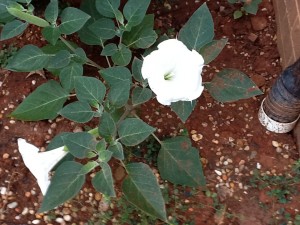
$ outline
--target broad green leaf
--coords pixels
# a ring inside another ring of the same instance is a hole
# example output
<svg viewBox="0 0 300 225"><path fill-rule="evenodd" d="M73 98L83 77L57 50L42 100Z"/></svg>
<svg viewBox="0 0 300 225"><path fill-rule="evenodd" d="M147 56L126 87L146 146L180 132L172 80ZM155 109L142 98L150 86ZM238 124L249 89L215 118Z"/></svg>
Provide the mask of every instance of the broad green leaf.
<svg viewBox="0 0 300 225"><path fill-rule="evenodd" d="M116 33L115 29L115 25L112 19L102 18L97 20L90 25L89 26L90 32L93 32L94 34L102 39L110 39L114 37Z"/></svg>
<svg viewBox="0 0 300 225"><path fill-rule="evenodd" d="M208 43L211 42L214 36L214 26L212 17L210 12L205 2L203 5L199 7L189 19L187 23L183 26L179 32L178 39L184 43L189 49L193 49L197 51L202 47Z"/></svg>
<svg viewBox="0 0 300 225"><path fill-rule="evenodd" d="M15 17L10 14L7 10L6 7L10 5L12 1L10 0L1 0L0 5L0 23L6 23L12 21Z"/></svg>
<svg viewBox="0 0 300 225"><path fill-rule="evenodd" d="M132 81L131 80L131 74L128 68L119 66L117 67L113 67L99 71L101 75L105 80L109 84L110 88L108 95L109 100L114 106L118 108L124 106L128 100L129 98L130 86Z"/></svg>
<svg viewBox="0 0 300 225"><path fill-rule="evenodd" d="M101 53L102 56L111 56L115 54L118 50L118 49L117 45L113 43L108 43L110 44L105 45Z"/></svg>
<svg viewBox="0 0 300 225"><path fill-rule="evenodd" d="M63 106L68 97L68 93L55 81L51 80L46 83L41 85L24 100L10 115L15 118L26 121L35 121L47 119L54 119L58 115L57 113Z"/></svg>
<svg viewBox="0 0 300 225"><path fill-rule="evenodd" d="M160 219L167 222L166 214L165 203L158 183L156 177L148 165L141 163L132 163L125 166L128 173L128 177L126 177L123 183L122 188L124 194L127 200L132 204L141 210L149 215Z"/></svg>
<svg viewBox="0 0 300 225"><path fill-rule="evenodd" d="M99 157L98 158L99 161L101 162L108 163L111 158L113 154L111 151L106 150L98 152Z"/></svg>
<svg viewBox="0 0 300 225"><path fill-rule="evenodd" d="M58 0L51 0L49 4L47 6L45 10L45 18L48 22L53 23L55 23L57 19L59 10L58 7Z"/></svg>
<svg viewBox="0 0 300 225"><path fill-rule="evenodd" d="M67 161L60 165L56 170L46 194L44 197L41 207L38 212L42 212L50 210L56 207L70 199L74 197L78 194L85 181L85 176L81 174L82 165L76 162L72 161Z"/></svg>
<svg viewBox="0 0 300 225"><path fill-rule="evenodd" d="M61 23L59 26L61 33L69 35L81 29L90 17L89 15L79 9L71 7L68 7L64 9L61 15Z"/></svg>
<svg viewBox="0 0 300 225"><path fill-rule="evenodd" d="M132 65L131 69L133 74L132 74L135 80L142 83L147 82L143 79L142 75L141 70L143 62L143 61L135 57L134 58L132 64Z"/></svg>
<svg viewBox="0 0 300 225"><path fill-rule="evenodd" d="M13 37L17 36L23 33L23 31L27 28L28 24L29 23L25 23L19 20L13 20L13 21L6 23L3 27L1 33L0 39L1 41L12 38Z"/></svg>
<svg viewBox="0 0 300 225"><path fill-rule="evenodd" d="M112 86L109 91L108 95L108 99L112 105L116 107L117 108L123 107L128 101L129 100L130 88L130 83L124 83L123 85L117 86Z"/></svg>
<svg viewBox="0 0 300 225"><path fill-rule="evenodd" d="M66 45L65 43L59 40L58 40L55 45L48 44L42 47L41 50L46 54L55 54L62 50L66 50L70 51L70 50ZM74 42L68 41L68 42L73 48L77 48L77 46Z"/></svg>
<svg viewBox="0 0 300 225"><path fill-rule="evenodd" d="M64 143L67 147L70 153L76 157L81 159L87 157L88 153L95 149L95 144L94 139L92 135L86 132L77 132L79 133L74 133L70 134L65 137L62 137L64 141Z"/></svg>
<svg viewBox="0 0 300 225"><path fill-rule="evenodd" d="M90 106L87 102L83 102L77 101L68 104L62 109L59 112L60 115L68 119L78 123L85 123L89 121L93 118L94 114Z"/></svg>
<svg viewBox="0 0 300 225"><path fill-rule="evenodd" d="M130 32L124 32L123 37L123 43L129 47L138 48L147 48L151 46L156 40L157 39L157 35L153 29L154 23L154 15L146 15L141 23L130 30Z"/></svg>
<svg viewBox="0 0 300 225"><path fill-rule="evenodd" d="M97 152L103 151L106 150L107 144L105 140L103 139L102 139L96 144L96 148Z"/></svg>
<svg viewBox="0 0 300 225"><path fill-rule="evenodd" d="M228 40L227 38L225 38L218 40L214 40L202 47L199 52L203 57L204 58L204 62L206 65L208 64L216 58L220 53L225 46Z"/></svg>
<svg viewBox="0 0 300 225"><path fill-rule="evenodd" d="M82 175L86 175L87 174L97 167L99 165L98 162L94 161L89 161L89 162L85 164L82 168L80 172Z"/></svg>
<svg viewBox="0 0 300 225"><path fill-rule="evenodd" d="M40 70L45 67L48 62L49 58L49 55L44 53L41 49L36 46L32 45L27 45L22 48L10 59L6 68L13 71L25 72L29 72L37 70Z"/></svg>
<svg viewBox="0 0 300 225"><path fill-rule="evenodd" d="M96 0L82 0L80 5L80 9L91 16L92 17L88 20L94 21L98 19L103 17L98 11L95 6L96 6Z"/></svg>
<svg viewBox="0 0 300 225"><path fill-rule="evenodd" d="M98 172L96 174L94 178L93 176L92 183L93 187L99 192L102 193L107 196L114 197L116 196L115 190L114 189L112 172L110 167L107 163L103 163L103 161L100 165L102 169Z"/></svg>
<svg viewBox="0 0 300 225"><path fill-rule="evenodd" d="M44 27L42 30L42 34L43 36L50 44L55 45L61 34L61 33L58 27L47 26L49 27Z"/></svg>
<svg viewBox="0 0 300 225"><path fill-rule="evenodd" d="M96 105L94 104L97 103L101 104L105 96L106 92L106 88L105 86L100 80L93 77L80 76L79 78L78 75L75 79L75 88L77 96L78 99L83 102L88 102L92 105Z"/></svg>
<svg viewBox="0 0 300 225"><path fill-rule="evenodd" d="M124 7L123 12L124 16L127 21L126 28L126 30L130 30L132 27L137 25L140 23L141 23L145 16L147 10L150 3L150 0L128 0Z"/></svg>
<svg viewBox="0 0 300 225"><path fill-rule="evenodd" d="M121 122L119 127L118 128L118 132L119 138L122 143L127 146L134 146L140 143L146 139L149 135L155 131L155 128L152 127L147 124L141 120L136 118L127 118Z"/></svg>
<svg viewBox="0 0 300 225"><path fill-rule="evenodd" d="M96 8L100 14L101 14L106 17L112 18L116 18L117 12L120 5L120 0L96 0Z"/></svg>
<svg viewBox="0 0 300 225"><path fill-rule="evenodd" d="M22 10L9 6L8 5L7 10L11 15L12 15L18 18L27 22L38 26L43 27L49 26L49 23L45 20L41 18L30 14L25 12L22 12Z"/></svg>
<svg viewBox="0 0 300 225"><path fill-rule="evenodd" d="M73 90L75 86L75 78L83 75L83 67L81 64L75 63L71 63L71 64L61 70L59 74L59 78L62 85L65 90L69 91L69 92Z"/></svg>
<svg viewBox="0 0 300 225"><path fill-rule="evenodd" d="M99 134L106 139L108 139L112 137L116 132L116 125L113 119L109 113L107 112L103 112L98 129Z"/></svg>
<svg viewBox="0 0 300 225"><path fill-rule="evenodd" d="M196 101L194 100L192 101L182 101L174 102L171 104L171 108L181 120L183 122L185 122L188 118L194 109L196 104Z"/></svg>
<svg viewBox="0 0 300 225"><path fill-rule="evenodd" d="M192 147L189 138L185 137L178 137L180 136L169 139L162 142L162 146L159 152L158 159L157 158L158 167L161 177L175 184L185 185L187 186L196 187L200 185L203 186L205 185L205 177L203 173L201 162L199 156L198 150Z"/></svg>
<svg viewBox="0 0 300 225"><path fill-rule="evenodd" d="M79 63L84 64L88 61L88 59L85 52L82 48L76 48L74 52L76 54L74 55L73 56L73 60Z"/></svg>
<svg viewBox="0 0 300 225"><path fill-rule="evenodd" d="M47 145L46 150L47 151L52 150L58 148L62 146L64 146L64 144L63 137L68 135L72 133L73 132L62 132L58 134L53 138L52 138L49 144Z"/></svg>
<svg viewBox="0 0 300 225"><path fill-rule="evenodd" d="M133 89L132 96L132 104L134 105L138 105L146 102L151 99L152 95L152 91L151 90L147 88L136 87Z"/></svg>
<svg viewBox="0 0 300 225"><path fill-rule="evenodd" d="M132 57L132 53L130 49L124 45L122 44L121 43L118 47L118 51L114 54L112 56L112 60L116 65L123 66L127 66L130 62Z"/></svg>
<svg viewBox="0 0 300 225"><path fill-rule="evenodd" d="M112 144L108 147L108 149L107 150L112 152L113 154L112 156L117 159L120 160L124 160L124 156L123 147L121 143L117 142L116 142Z"/></svg>
<svg viewBox="0 0 300 225"><path fill-rule="evenodd" d="M47 66L47 68L52 69L59 69L65 67L69 64L71 59L71 55L69 51L65 50L62 50L60 51L50 58L49 62Z"/></svg>
<svg viewBox="0 0 300 225"><path fill-rule="evenodd" d="M212 97L216 100L220 102L231 102L236 100L249 98L257 95L264 94L260 90L256 85L247 75L240 71L235 69L225 69L215 75L211 82L207 83L205 86L208 90Z"/></svg>
<svg viewBox="0 0 300 225"><path fill-rule="evenodd" d="M259 5L262 1L263 0L252 0L251 2L247 3L247 2L243 5L243 9L248 13L255 15L256 15L257 11L258 11Z"/></svg>

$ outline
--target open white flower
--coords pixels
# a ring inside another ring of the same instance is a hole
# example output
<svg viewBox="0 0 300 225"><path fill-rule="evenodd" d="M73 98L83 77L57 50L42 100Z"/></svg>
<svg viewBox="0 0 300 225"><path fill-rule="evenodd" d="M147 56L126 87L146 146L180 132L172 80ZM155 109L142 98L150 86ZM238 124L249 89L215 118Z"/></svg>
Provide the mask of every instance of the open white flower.
<svg viewBox="0 0 300 225"><path fill-rule="evenodd" d="M68 153L62 149L64 149L63 146L59 148L49 151L43 152L39 152L39 149L35 146L26 142L26 140L19 138L18 141L19 152L20 152L24 162L26 166L35 177L43 195L45 194L50 184L50 180L49 173L54 166Z"/></svg>
<svg viewBox="0 0 300 225"><path fill-rule="evenodd" d="M176 39L170 39L165 41L164 41L158 45L158 50L154 51L144 58L143 64L141 70L143 78L148 80L149 85L152 90L157 96L157 101L164 105L169 105L173 102L182 101L191 101L199 97L203 90L201 73L204 65L204 58L195 50L190 51L182 42Z"/></svg>

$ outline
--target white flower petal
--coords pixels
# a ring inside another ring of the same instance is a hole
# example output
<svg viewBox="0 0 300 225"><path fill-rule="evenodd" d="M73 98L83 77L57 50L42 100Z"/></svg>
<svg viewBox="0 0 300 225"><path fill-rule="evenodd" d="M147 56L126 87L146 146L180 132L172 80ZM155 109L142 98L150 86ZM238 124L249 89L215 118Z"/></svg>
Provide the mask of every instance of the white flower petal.
<svg viewBox="0 0 300 225"><path fill-rule="evenodd" d="M203 91L204 87L202 85L202 79L201 75L204 64L204 59L199 53L194 50L190 51L184 44L176 39L170 39L165 41L164 41L158 45L158 50L154 51L144 58L141 72L144 78L148 80L149 85L152 90L157 96L157 101L164 105L169 105L173 102L182 101L190 101L199 97ZM170 79L164 79L167 74Z"/></svg>
<svg viewBox="0 0 300 225"><path fill-rule="evenodd" d="M19 138L18 141L19 152L20 152L25 165L35 177L43 195L45 195L46 192L50 183L49 173L54 166L68 153L62 149L65 147L61 147L50 151L43 152L39 152L39 149L35 146L26 142L26 140Z"/></svg>

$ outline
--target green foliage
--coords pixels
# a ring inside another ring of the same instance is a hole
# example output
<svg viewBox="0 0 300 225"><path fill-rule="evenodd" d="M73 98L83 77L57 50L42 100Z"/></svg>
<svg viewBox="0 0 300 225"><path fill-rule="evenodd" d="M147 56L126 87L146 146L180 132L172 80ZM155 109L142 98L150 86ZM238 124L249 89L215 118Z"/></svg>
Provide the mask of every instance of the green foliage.
<svg viewBox="0 0 300 225"><path fill-rule="evenodd" d="M233 17L235 18L233 19L237 19L241 17L245 14L245 15L250 14L256 15L257 11L258 11L259 5L262 1L263 0L229 0L227 1L231 4L242 4L242 5L239 10L234 11Z"/></svg>
<svg viewBox="0 0 300 225"><path fill-rule="evenodd" d="M163 198L158 184L156 178L148 165L141 163L133 163L126 166L127 171L129 176L124 180L122 187L124 194L128 201L146 213L152 216L159 218L164 221L167 221L166 215L166 211Z"/></svg>
<svg viewBox="0 0 300 225"><path fill-rule="evenodd" d="M96 191L103 193L107 198L116 196L110 160L115 157L126 170L127 176L123 182L122 187L126 199L148 216L158 218L168 223L164 200L156 178L149 166L142 163L132 163L124 159L124 153L145 141L151 135L155 137L151 143L146 141L148 150L146 158L140 160L156 164L156 160L161 177L174 183L194 187L206 185L198 150L192 147L188 137L175 137L161 141L154 133L156 129L138 118L138 107L151 99L153 95L142 75L142 54L146 55L156 48L159 42L169 38L165 35L159 38L154 28L154 15L145 15L151 0L127 0L121 8L120 0L84 0L79 8L67 7L60 11L57 0L51 0L46 8L43 19L34 15L33 7L29 1L21 5L14 0L2 0L0 4L0 23L5 23L0 35L1 40L12 38L23 33L29 23L41 27L43 38L50 43L40 48L33 45L27 45L22 48L7 61L0 64L10 70L22 72L45 70L56 77L35 89L10 115L17 119L28 121L55 119L58 115L78 123L95 123L99 125L91 130L75 133L63 133L55 137L48 146L48 150L63 146L68 152L68 161L60 162L55 172L39 212L53 209L76 195L85 181L85 175L93 171L96 174L91 181ZM189 48L201 52L207 64L215 59L227 43L227 39L213 40L214 34L213 20L206 4L203 4L191 17L179 32L178 38ZM244 74L231 70L219 73L207 86L212 95L218 99L235 100L241 95L243 99L260 93ZM191 102L179 102L171 104L171 108L184 123L196 107L196 100ZM98 50L102 65L99 65L85 53L86 45L92 45ZM96 67L100 77L92 77L87 73L86 66ZM75 33L85 45L72 43L68 38ZM79 164L76 159L84 159L85 165ZM220 89L218 83L223 85Z"/></svg>
<svg viewBox="0 0 300 225"><path fill-rule="evenodd" d="M211 82L207 83L205 86L213 97L215 99L220 102L228 102L235 101L241 99L250 98L250 97L262 94L262 93L253 81L246 75L240 71L233 69L225 69L220 72L213 78Z"/></svg>
<svg viewBox="0 0 300 225"><path fill-rule="evenodd" d="M17 52L17 48L12 45L6 46L7 45L3 45L1 50L0 51L0 68L5 68L7 66L9 58L13 56Z"/></svg>

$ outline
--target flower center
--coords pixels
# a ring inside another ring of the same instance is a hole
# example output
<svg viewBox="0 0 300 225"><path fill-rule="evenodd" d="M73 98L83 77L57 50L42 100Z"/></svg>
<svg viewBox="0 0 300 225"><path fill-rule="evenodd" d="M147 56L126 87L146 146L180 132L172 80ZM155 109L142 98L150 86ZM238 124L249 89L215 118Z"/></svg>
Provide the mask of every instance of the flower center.
<svg viewBox="0 0 300 225"><path fill-rule="evenodd" d="M164 80L171 80L173 77L173 73L171 72L167 72L169 73L164 74Z"/></svg>

